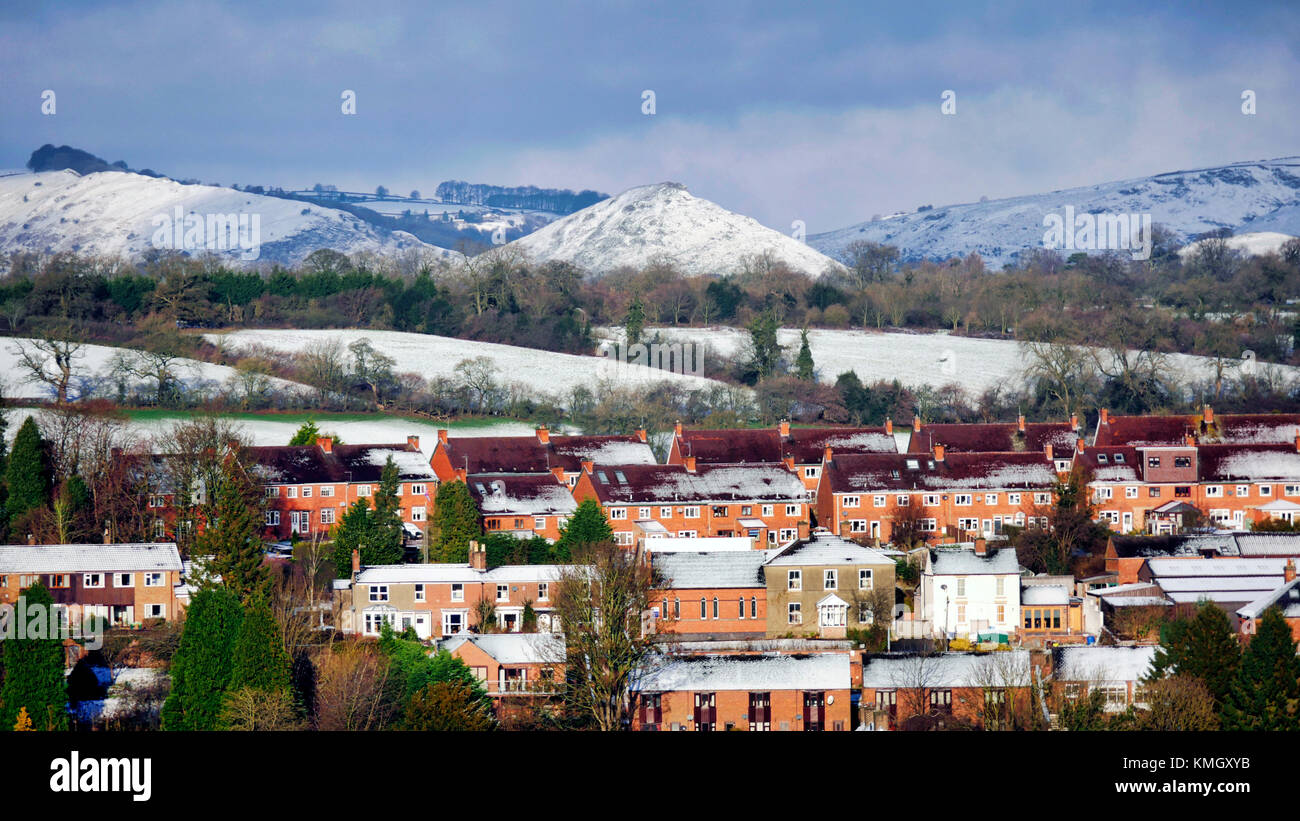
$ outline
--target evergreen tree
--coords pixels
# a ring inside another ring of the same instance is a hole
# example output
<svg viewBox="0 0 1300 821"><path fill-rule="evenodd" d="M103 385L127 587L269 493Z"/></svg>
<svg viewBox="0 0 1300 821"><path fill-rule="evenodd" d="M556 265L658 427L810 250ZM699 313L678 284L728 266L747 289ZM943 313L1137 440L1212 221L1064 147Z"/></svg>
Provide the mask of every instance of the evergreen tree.
<svg viewBox="0 0 1300 821"><path fill-rule="evenodd" d="M613 532L605 513L598 501L590 498L581 502L573 515L562 529L560 539L555 543L554 555L558 561L568 561L579 547L611 541L613 537Z"/></svg>
<svg viewBox="0 0 1300 821"><path fill-rule="evenodd" d="M4 414L0 412L0 543L8 541L8 521L7 500L8 496L7 485L8 446L7 441L7 424ZM0 392L0 407L3 403L3 394Z"/></svg>
<svg viewBox="0 0 1300 821"><path fill-rule="evenodd" d="M1280 609L1272 606L1261 617L1255 634L1245 650L1222 713L1222 725L1224 730L1300 730L1300 660L1296 654L1296 642Z"/></svg>
<svg viewBox="0 0 1300 821"><path fill-rule="evenodd" d="M194 541L192 551L196 555L211 557L207 565L210 572L221 576L223 584L245 605L265 593L270 574L264 564L264 547L261 536L264 525L263 508L264 496L248 477L244 468L233 458L227 458L223 464L213 503L212 517Z"/></svg>
<svg viewBox="0 0 1300 821"><path fill-rule="evenodd" d="M1162 679L1171 674L1183 675L1198 679L1204 684L1214 699L1216 709L1222 706L1231 688L1241 661L1241 648L1233 633L1227 614L1214 603L1206 601L1200 604L1194 617L1176 620L1166 625L1162 632L1161 644L1152 660L1153 680Z"/></svg>
<svg viewBox="0 0 1300 821"><path fill-rule="evenodd" d="M344 513L334 531L334 541L333 556L337 578L350 578L351 572L352 554L354 550L361 553L361 564L366 564L366 556L372 525L372 511L367 499L359 498Z"/></svg>
<svg viewBox="0 0 1300 821"><path fill-rule="evenodd" d="M779 321L774 310L769 309L754 317L747 327L750 334L749 369L755 381L762 381L775 373L781 361L782 349L777 336Z"/></svg>
<svg viewBox="0 0 1300 821"><path fill-rule="evenodd" d="M466 484L458 480L441 484L436 495L434 516L437 532L437 542L433 555L441 562L452 563L468 561L468 543L482 535L480 513Z"/></svg>
<svg viewBox="0 0 1300 821"><path fill-rule="evenodd" d="M281 631L265 601L258 601L244 614L233 650L233 665L230 690L249 688L265 692L289 691L291 661L285 649Z"/></svg>
<svg viewBox="0 0 1300 821"><path fill-rule="evenodd" d="M814 377L814 361L811 352L808 337L808 331L805 327L801 332L801 345L795 362L797 378L804 381L812 381Z"/></svg>
<svg viewBox="0 0 1300 821"><path fill-rule="evenodd" d="M162 726L164 730L210 730L219 728L223 702L230 687L234 666L233 650L240 631L243 615L238 599L227 588L209 587L196 592L188 609L179 645L171 660L172 687L162 709Z"/></svg>
<svg viewBox="0 0 1300 821"><path fill-rule="evenodd" d="M6 484L7 490L6 509L11 522L29 511L46 506L50 503L51 480L45 445L33 416L27 416L16 435L6 469Z"/></svg>
<svg viewBox="0 0 1300 821"><path fill-rule="evenodd" d="M634 298L624 319L627 346L638 344L641 340L645 324L645 313L644 306L639 296Z"/></svg>
<svg viewBox="0 0 1300 821"><path fill-rule="evenodd" d="M15 631L15 637L2 641L4 680L0 692L0 727L15 728L20 714L24 709L35 729L65 730L68 724L66 684L64 674L64 649L58 635L18 638ZM47 615L54 599L44 586L38 583L21 591L29 613L37 612L31 608L38 607ZM49 619L45 618L43 627L48 633ZM23 626L29 631L36 625L28 624Z"/></svg>
<svg viewBox="0 0 1300 821"><path fill-rule="evenodd" d="M374 511L371 520L371 531L369 539L370 555L363 549L362 556L364 564L400 564L404 554L404 532L400 509L401 502L398 470L390 454L382 470L378 492L373 498Z"/></svg>
<svg viewBox="0 0 1300 821"><path fill-rule="evenodd" d="M298 429L288 443L289 446L304 446L315 445L317 438L322 434L314 420L308 419Z"/></svg>

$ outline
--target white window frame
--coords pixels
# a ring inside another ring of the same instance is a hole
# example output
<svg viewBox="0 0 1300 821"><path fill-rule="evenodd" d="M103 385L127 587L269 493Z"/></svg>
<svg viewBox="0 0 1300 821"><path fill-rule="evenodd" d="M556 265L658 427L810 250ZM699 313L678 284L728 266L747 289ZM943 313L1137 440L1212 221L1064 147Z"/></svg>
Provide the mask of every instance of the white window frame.
<svg viewBox="0 0 1300 821"><path fill-rule="evenodd" d="M700 506L684 506L683 518L690 519L696 519L700 518Z"/></svg>
<svg viewBox="0 0 1300 821"><path fill-rule="evenodd" d="M794 569L787 572L787 591L796 592L802 591L802 569Z"/></svg>
<svg viewBox="0 0 1300 821"><path fill-rule="evenodd" d="M825 569L823 575L823 590L838 590L838 572L834 569Z"/></svg>
<svg viewBox="0 0 1300 821"><path fill-rule="evenodd" d="M874 590L874 570L867 568L860 568L858 573L859 579L859 590Z"/></svg>
<svg viewBox="0 0 1300 821"><path fill-rule="evenodd" d="M611 507L609 511L611 521L612 520L627 520L627 509L622 507Z"/></svg>
<svg viewBox="0 0 1300 821"><path fill-rule="evenodd" d="M368 586L368 601L374 603L385 602L389 602L389 588L387 584L373 584Z"/></svg>
<svg viewBox="0 0 1300 821"><path fill-rule="evenodd" d="M796 517L802 515L802 504L787 504L785 507L785 515L788 517L792 516Z"/></svg>
<svg viewBox="0 0 1300 821"><path fill-rule="evenodd" d="M450 601L455 602L461 602L465 601L465 592L463 583L452 583L450 589Z"/></svg>
<svg viewBox="0 0 1300 821"><path fill-rule="evenodd" d="M970 494L954 494L953 502L954 506L971 506L973 503L973 496Z"/></svg>
<svg viewBox="0 0 1300 821"><path fill-rule="evenodd" d="M90 589L96 589L105 587L105 575L102 573L83 573L83 587Z"/></svg>
<svg viewBox="0 0 1300 821"><path fill-rule="evenodd" d="M842 507L847 508L856 508L860 507L860 495L846 495L842 497Z"/></svg>
<svg viewBox="0 0 1300 821"><path fill-rule="evenodd" d="M887 506L887 495L883 494L873 495L873 506L877 508L883 508Z"/></svg>

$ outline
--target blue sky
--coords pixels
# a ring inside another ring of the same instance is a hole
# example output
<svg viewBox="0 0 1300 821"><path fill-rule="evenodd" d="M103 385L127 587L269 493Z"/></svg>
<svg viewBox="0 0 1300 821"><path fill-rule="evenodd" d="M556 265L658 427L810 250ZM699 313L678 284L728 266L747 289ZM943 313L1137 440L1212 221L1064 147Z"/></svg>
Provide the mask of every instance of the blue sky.
<svg viewBox="0 0 1300 821"><path fill-rule="evenodd" d="M302 2L217 4L181 1L112 4L11 2L0 7L0 167L18 167L42 143L71 144L112 160L206 181L308 186L319 181L347 188L431 191L442 179L606 190L668 180L781 230L802 219L810 233L838 228L888 211L1029 193L1204 165L1300 154L1300 9L1293 3L1139 5L1135 3L812 3L412 3ZM340 113L342 90L357 92L357 115ZM656 93L657 113L643 116L640 95L648 88ZM1257 114L1241 114L1242 90L1257 92ZM956 115L940 114L940 94L956 91ZM41 92L57 94L57 113L41 115Z"/></svg>

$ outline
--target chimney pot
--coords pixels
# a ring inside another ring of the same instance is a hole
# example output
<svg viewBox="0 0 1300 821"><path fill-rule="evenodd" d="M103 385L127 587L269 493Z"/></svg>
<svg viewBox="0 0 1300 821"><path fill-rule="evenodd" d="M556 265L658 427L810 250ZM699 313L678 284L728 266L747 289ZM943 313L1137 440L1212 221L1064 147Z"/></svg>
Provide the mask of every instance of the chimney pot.
<svg viewBox="0 0 1300 821"><path fill-rule="evenodd" d="M1203 422L1207 425L1213 424L1214 420L1214 413L1212 407L1206 404L1203 408Z"/></svg>
<svg viewBox="0 0 1300 821"><path fill-rule="evenodd" d="M1070 420L1071 430L1078 430L1079 426L1077 414L1071 414Z"/></svg>
<svg viewBox="0 0 1300 821"><path fill-rule="evenodd" d="M638 428L635 433L638 440L642 443L648 443L648 437L647 432L645 428Z"/></svg>
<svg viewBox="0 0 1300 821"><path fill-rule="evenodd" d="M779 425L780 435L783 439L790 437L790 422L787 420L782 420Z"/></svg>
<svg viewBox="0 0 1300 821"><path fill-rule="evenodd" d="M913 426L913 434L920 432L922 428L922 424L921 419L919 415L914 415Z"/></svg>
<svg viewBox="0 0 1300 821"><path fill-rule="evenodd" d="M318 445L324 454L332 454L333 438L328 436L318 436L316 442Z"/></svg>
<svg viewBox="0 0 1300 821"><path fill-rule="evenodd" d="M445 445L448 440L448 429L437 429L437 437L439 442Z"/></svg>
<svg viewBox="0 0 1300 821"><path fill-rule="evenodd" d="M892 418L887 418L885 421L885 430L888 435L893 435L893 427Z"/></svg>
<svg viewBox="0 0 1300 821"><path fill-rule="evenodd" d="M1020 414L1018 417L1018 428L1019 432L1024 433L1026 429L1026 421L1024 415Z"/></svg>
<svg viewBox="0 0 1300 821"><path fill-rule="evenodd" d="M472 569L482 571L486 571L486 550L478 541L472 540L469 544L469 562Z"/></svg>
<svg viewBox="0 0 1300 821"><path fill-rule="evenodd" d="M544 424L535 429L536 435L540 443L544 445L549 443L549 430Z"/></svg>
<svg viewBox="0 0 1300 821"><path fill-rule="evenodd" d="M933 457L935 462L943 462L945 455L945 446L941 444L935 444L933 447Z"/></svg>
<svg viewBox="0 0 1300 821"><path fill-rule="evenodd" d="M408 447L409 447L417 451L420 449L420 439L418 435L408 435L407 440Z"/></svg>
<svg viewBox="0 0 1300 821"><path fill-rule="evenodd" d="M1293 559L1289 558L1284 569L1284 581L1287 583L1294 581L1296 577L1296 567Z"/></svg>

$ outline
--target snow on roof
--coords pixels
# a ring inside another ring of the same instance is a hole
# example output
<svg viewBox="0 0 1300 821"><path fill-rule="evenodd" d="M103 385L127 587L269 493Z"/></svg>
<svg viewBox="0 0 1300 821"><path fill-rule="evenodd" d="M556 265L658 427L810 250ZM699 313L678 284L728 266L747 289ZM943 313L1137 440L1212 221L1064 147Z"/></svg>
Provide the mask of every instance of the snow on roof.
<svg viewBox="0 0 1300 821"><path fill-rule="evenodd" d="M786 566L883 564L894 565L894 560L878 549L862 545L827 532L815 532L808 538L796 541L785 547L775 551L768 551L770 556L764 564L774 566Z"/></svg>
<svg viewBox="0 0 1300 821"><path fill-rule="evenodd" d="M1015 650L984 654L962 653L944 653L931 655L903 654L877 655L865 658L863 664L863 688L885 689L915 687L938 688L1000 686L1018 683L1029 686L1031 670L1029 651Z"/></svg>
<svg viewBox="0 0 1300 821"><path fill-rule="evenodd" d="M373 446L364 446L358 455L363 458L370 464L381 469L385 466L387 459L391 457L398 471L401 480L424 479L436 482L436 475L423 453L417 450L410 450L407 445L398 446L377 445Z"/></svg>
<svg viewBox="0 0 1300 821"><path fill-rule="evenodd" d="M1300 618L1300 579L1294 579L1266 593L1237 610L1237 615L1243 618L1260 618L1266 610L1274 606L1280 606L1285 618L1294 619Z"/></svg>
<svg viewBox="0 0 1300 821"><path fill-rule="evenodd" d="M1152 595L1154 596L1119 596L1113 597L1103 596L1101 597L1109 606L1118 608L1125 607L1152 606L1166 606L1170 604L1170 600L1162 596Z"/></svg>
<svg viewBox="0 0 1300 821"><path fill-rule="evenodd" d="M896 453L898 449L897 442L893 434L877 431L861 431L856 433L836 435L826 438L823 443L822 447L831 447L834 452L844 451L851 452L875 452Z"/></svg>
<svg viewBox="0 0 1300 821"><path fill-rule="evenodd" d="M1053 648L1053 679L1060 681L1107 683L1136 682L1146 677L1157 648L1153 645L1137 646L1069 646Z"/></svg>
<svg viewBox="0 0 1300 821"><path fill-rule="evenodd" d="M1235 541L1242 556L1250 557L1267 556L1300 556L1300 533L1242 533L1234 535Z"/></svg>
<svg viewBox="0 0 1300 821"><path fill-rule="evenodd" d="M1300 455L1293 445L1203 445L1198 450L1201 477L1202 481L1229 481L1237 479L1268 480L1287 480L1300 479Z"/></svg>
<svg viewBox="0 0 1300 821"><path fill-rule="evenodd" d="M641 692L698 691L847 690L851 687L850 657L847 652L809 654L778 654L671 656L652 656L642 675L633 682L632 689Z"/></svg>
<svg viewBox="0 0 1300 821"><path fill-rule="evenodd" d="M760 464L732 465L700 465L693 474L683 466L675 465L613 467L597 464L591 476L592 482L602 502L614 503L679 501L683 502L774 501L803 504L807 501L803 482L782 465Z"/></svg>
<svg viewBox="0 0 1300 821"><path fill-rule="evenodd" d="M1231 593L1249 591L1271 590L1284 578L1280 573L1275 576L1213 576L1191 577L1164 577L1159 580L1160 587L1169 595L1201 591L1208 592Z"/></svg>
<svg viewBox="0 0 1300 821"><path fill-rule="evenodd" d="M553 475L548 474L518 475L513 474L495 475L476 474L468 477L467 485L482 514L515 514L533 516L572 514L577 509L577 504L570 490Z"/></svg>
<svg viewBox="0 0 1300 821"><path fill-rule="evenodd" d="M1281 558L1185 559L1151 558L1146 561L1148 567L1159 583L1163 584L1166 578L1181 577L1234 576L1281 576L1286 560Z"/></svg>
<svg viewBox="0 0 1300 821"><path fill-rule="evenodd" d="M0 573L42 573L180 571L183 566L175 543L126 543L115 544L0 545Z"/></svg>
<svg viewBox="0 0 1300 821"><path fill-rule="evenodd" d="M475 570L467 563L447 564L439 563L407 564L369 566L362 569L357 579L358 584L473 582L509 582L552 581L558 579L561 566L552 564L536 565L503 565L484 571Z"/></svg>
<svg viewBox="0 0 1300 821"><path fill-rule="evenodd" d="M1001 575L1006 574L1019 575L1020 569L1014 549L1002 549L990 550L986 556L978 556L972 548L948 547L938 547L931 551L931 567L929 575L938 576L971 575L992 574Z"/></svg>
<svg viewBox="0 0 1300 821"><path fill-rule="evenodd" d="M654 553L690 552L694 553L709 552L739 552L743 553L756 552L761 555L763 551L755 551L750 537L672 537L659 539L648 539L645 544L645 551Z"/></svg>
<svg viewBox="0 0 1300 821"><path fill-rule="evenodd" d="M657 553L652 555L652 566L664 581L660 586L670 589L701 588L749 588L765 586L762 568L766 555L765 551L746 550L725 552Z"/></svg>
<svg viewBox="0 0 1300 821"><path fill-rule="evenodd" d="M652 450L648 444L637 441L576 437L571 441L566 441L567 437L554 437L551 444L557 453L605 465L656 465L657 461Z"/></svg>
<svg viewBox="0 0 1300 821"><path fill-rule="evenodd" d="M1122 465L1111 465L1097 468L1094 472L1093 481L1098 482L1136 482L1140 480L1137 474L1136 466L1129 464Z"/></svg>
<svg viewBox="0 0 1300 821"><path fill-rule="evenodd" d="M1034 585L1023 587L1021 594L1021 605L1052 605L1068 603L1070 596L1067 588L1057 585Z"/></svg>
<svg viewBox="0 0 1300 821"><path fill-rule="evenodd" d="M548 664L563 663L565 659L565 646L563 636L553 633L508 633L466 634L462 633L444 642L442 648L453 653L467 643L475 645L501 664Z"/></svg>

